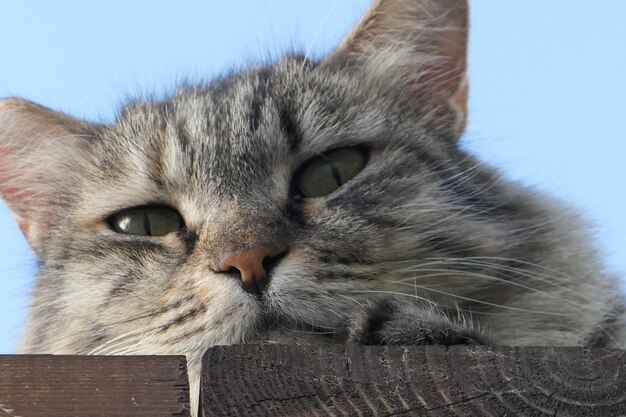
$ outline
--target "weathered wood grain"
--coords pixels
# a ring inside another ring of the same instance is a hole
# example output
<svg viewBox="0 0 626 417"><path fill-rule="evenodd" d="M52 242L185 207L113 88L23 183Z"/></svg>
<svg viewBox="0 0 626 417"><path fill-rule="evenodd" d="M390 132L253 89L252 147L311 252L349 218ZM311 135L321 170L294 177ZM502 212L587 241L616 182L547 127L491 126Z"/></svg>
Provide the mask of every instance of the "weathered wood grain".
<svg viewBox="0 0 626 417"><path fill-rule="evenodd" d="M432 417L467 416L573 416L613 417L626 416L626 351L598 349L518 347L403 347L243 345L211 348L205 356L201 394L202 408L205 416L424 416Z"/></svg>
<svg viewBox="0 0 626 417"><path fill-rule="evenodd" d="M185 356L64 356L42 355L0 355L0 416L23 417L79 417L148 416L152 417L169 416L189 416L189 389Z"/></svg>

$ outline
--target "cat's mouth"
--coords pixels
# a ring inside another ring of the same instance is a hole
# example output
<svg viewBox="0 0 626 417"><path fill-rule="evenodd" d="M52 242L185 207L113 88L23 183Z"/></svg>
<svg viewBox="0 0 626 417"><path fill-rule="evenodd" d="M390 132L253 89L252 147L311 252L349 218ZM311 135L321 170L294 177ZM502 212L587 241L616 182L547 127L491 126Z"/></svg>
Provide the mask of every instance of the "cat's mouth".
<svg viewBox="0 0 626 417"><path fill-rule="evenodd" d="M338 314L334 314L335 321L331 323L329 320L319 320L319 317L296 317L292 316L294 310L292 306L283 302L274 294L270 293L256 299L257 316L255 322L240 342L247 344L288 344L311 345L343 344L347 339L347 328L343 320L337 320Z"/></svg>

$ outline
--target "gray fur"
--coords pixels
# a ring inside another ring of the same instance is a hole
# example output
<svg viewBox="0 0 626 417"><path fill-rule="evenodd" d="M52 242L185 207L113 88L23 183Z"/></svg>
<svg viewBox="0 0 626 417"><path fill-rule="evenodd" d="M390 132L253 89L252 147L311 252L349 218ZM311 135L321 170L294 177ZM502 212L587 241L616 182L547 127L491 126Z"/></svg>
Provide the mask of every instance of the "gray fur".
<svg viewBox="0 0 626 417"><path fill-rule="evenodd" d="M321 343L336 340L400 342L423 341L411 323L427 333L453 329L477 342L522 345L587 345L617 347L624 342L623 307L614 281L604 275L578 217L556 202L522 186L501 180L499 174L458 147L459 114L442 100L416 102L411 94L421 87L418 80L386 73L379 69L396 62L402 74L410 56L417 74L427 58L404 49L404 38L371 52L341 49L319 64L290 55L274 65L247 69L202 86L183 88L164 101L141 101L128 104L115 123L109 126L78 123L23 101L5 100L0 106L0 189L42 262L21 352L97 354L186 354L194 367L209 346L263 340L270 332L277 341ZM292 196L293 175L305 161L328 150L359 145L369 149L369 162L357 176L326 198L304 199ZM234 278L213 271L220 256L257 244L280 244L289 250L273 269L268 289L261 300L245 292ZM118 210L152 203L178 208L188 229L156 239L115 234L104 220ZM372 339L371 320L379 319L391 330Z"/></svg>

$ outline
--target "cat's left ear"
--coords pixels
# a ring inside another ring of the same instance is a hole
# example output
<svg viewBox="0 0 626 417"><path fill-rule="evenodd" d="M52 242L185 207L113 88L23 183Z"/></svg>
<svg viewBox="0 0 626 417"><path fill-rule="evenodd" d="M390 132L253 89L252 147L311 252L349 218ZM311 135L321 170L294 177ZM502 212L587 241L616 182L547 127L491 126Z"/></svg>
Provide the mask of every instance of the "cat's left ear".
<svg viewBox="0 0 626 417"><path fill-rule="evenodd" d="M360 76L364 77L367 89L401 92L413 107L443 112L447 118L451 119L455 135L459 137L465 126L467 111L466 59L468 32L468 5L466 0L374 0L370 8L348 35L342 41L336 50L324 59L323 65L337 65L361 71Z"/></svg>
<svg viewBox="0 0 626 417"><path fill-rule="evenodd" d="M73 119L68 116L20 99L2 99L0 103L0 194L34 251L39 255L42 245L42 240L54 219L66 208L66 204L72 193L72 181L80 170L80 162L81 144L91 131L88 124Z"/></svg>

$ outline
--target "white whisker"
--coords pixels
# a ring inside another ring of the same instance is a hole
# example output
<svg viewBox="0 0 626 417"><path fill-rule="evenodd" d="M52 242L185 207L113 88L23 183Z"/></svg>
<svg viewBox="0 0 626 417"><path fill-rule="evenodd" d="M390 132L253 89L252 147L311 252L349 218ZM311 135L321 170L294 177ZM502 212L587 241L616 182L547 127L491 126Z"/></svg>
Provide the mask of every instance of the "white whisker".
<svg viewBox="0 0 626 417"><path fill-rule="evenodd" d="M340 4L341 0L336 0L331 7L322 20L315 34L306 51L302 65L301 70L303 69L305 64L309 58L310 55L316 43L319 36L324 28L327 21L334 12L338 5Z"/></svg>

